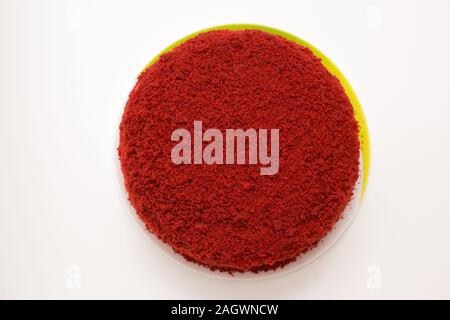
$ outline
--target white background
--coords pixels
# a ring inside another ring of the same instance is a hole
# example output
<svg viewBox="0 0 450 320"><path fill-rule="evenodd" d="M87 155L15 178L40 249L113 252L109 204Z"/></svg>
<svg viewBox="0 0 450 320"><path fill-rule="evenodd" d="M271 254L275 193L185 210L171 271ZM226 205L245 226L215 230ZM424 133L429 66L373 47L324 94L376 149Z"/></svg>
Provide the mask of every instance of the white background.
<svg viewBox="0 0 450 320"><path fill-rule="evenodd" d="M450 168L450 44L450 1L178 1L26 1L0 0L0 298L450 298ZM139 71L157 53L176 40L199 29L227 23L257 23L279 28L311 42L333 60L350 81L360 99L366 115L372 140L372 164L367 192L355 221L336 245L315 262L293 273L274 279L248 281L220 279L193 272L164 255L138 228L127 204L117 175L116 156L117 126L128 94Z"/></svg>

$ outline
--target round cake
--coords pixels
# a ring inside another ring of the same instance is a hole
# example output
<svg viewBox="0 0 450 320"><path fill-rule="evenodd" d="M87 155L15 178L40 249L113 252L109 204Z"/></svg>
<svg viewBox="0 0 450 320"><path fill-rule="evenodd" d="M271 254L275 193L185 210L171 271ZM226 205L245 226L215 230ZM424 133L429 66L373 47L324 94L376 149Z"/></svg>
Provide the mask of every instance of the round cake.
<svg viewBox="0 0 450 320"><path fill-rule="evenodd" d="M358 138L358 126L351 103L338 79L332 75L309 49L277 35L258 30L213 30L190 38L163 55L140 74L127 102L120 127L119 155L126 188L132 205L149 230L188 260L215 270L230 272L263 271L275 269L295 260L318 244L333 228L351 199L359 173L360 144ZM255 145L249 136L244 136L244 155L239 162L238 140L228 149L228 132L256 133ZM208 162L205 153L211 140L206 137L207 129L213 129L215 140L224 146L223 154L216 148ZM181 136L185 137L182 160L174 160L173 155ZM278 153L277 163L268 170L269 163L260 155L263 149L267 155ZM230 162L227 155L234 150L236 154ZM256 145L256 157L250 155ZM278 145L271 144L276 136ZM266 140L260 140L266 131Z"/></svg>

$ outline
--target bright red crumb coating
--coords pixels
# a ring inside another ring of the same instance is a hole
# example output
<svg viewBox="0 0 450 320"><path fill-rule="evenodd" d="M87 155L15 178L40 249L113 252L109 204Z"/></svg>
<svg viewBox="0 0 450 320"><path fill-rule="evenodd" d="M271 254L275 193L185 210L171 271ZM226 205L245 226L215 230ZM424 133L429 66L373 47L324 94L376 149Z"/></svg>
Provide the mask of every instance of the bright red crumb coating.
<svg viewBox="0 0 450 320"><path fill-rule="evenodd" d="M352 196L359 169L359 152L358 127L351 104L338 80L328 72L319 59L308 49L278 36L256 30L234 31L223 30L203 33L176 47L143 72L129 97L120 127L119 155L129 199L148 229L186 258L214 270L229 271L258 271L274 269L295 260L298 256L312 248L333 228ZM202 120L204 129L217 128L224 132L228 128L280 128L280 170L275 176L261 176L258 165L174 165L171 160L171 150L175 143L170 138L173 130L184 127L192 131L193 120Z"/></svg>

